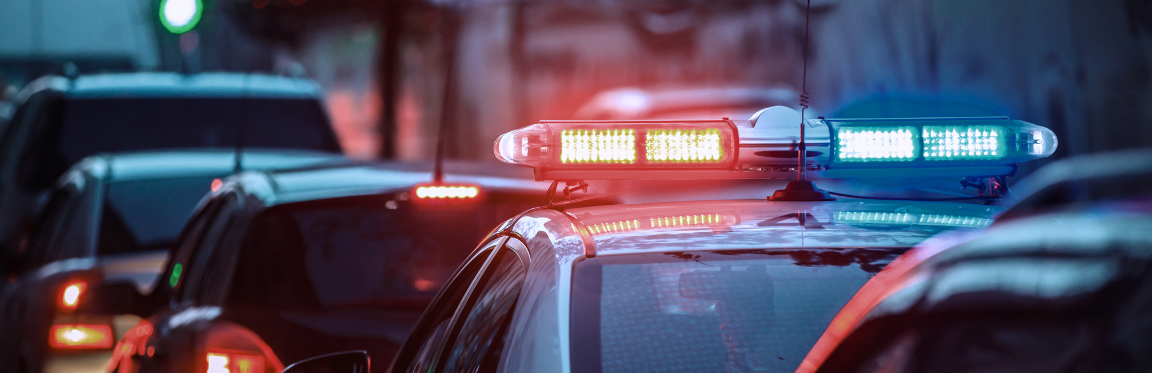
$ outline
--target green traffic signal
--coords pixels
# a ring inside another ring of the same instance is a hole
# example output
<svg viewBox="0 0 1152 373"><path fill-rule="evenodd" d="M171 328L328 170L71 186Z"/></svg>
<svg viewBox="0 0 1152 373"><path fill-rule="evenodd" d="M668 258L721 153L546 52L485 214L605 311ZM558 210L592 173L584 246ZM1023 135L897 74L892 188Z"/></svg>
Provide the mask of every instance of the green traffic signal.
<svg viewBox="0 0 1152 373"><path fill-rule="evenodd" d="M161 23L168 31L174 34L182 34L191 30L198 24L203 12L203 5L202 0L161 0L159 8L159 15Z"/></svg>

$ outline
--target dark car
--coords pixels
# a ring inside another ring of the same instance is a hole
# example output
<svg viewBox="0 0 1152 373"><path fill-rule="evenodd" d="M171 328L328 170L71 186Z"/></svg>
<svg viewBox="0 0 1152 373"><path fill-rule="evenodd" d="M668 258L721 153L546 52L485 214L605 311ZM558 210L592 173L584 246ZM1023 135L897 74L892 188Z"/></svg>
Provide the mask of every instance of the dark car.
<svg viewBox="0 0 1152 373"><path fill-rule="evenodd" d="M320 88L312 81L259 74L208 73L185 75L170 73L124 73L81 76L71 79L52 75L33 81L19 94L17 108L0 141L0 254L19 254L21 240L43 199L43 194L67 168L84 158L98 153L185 148L283 148L337 153L341 150L320 102Z"/></svg>
<svg viewBox="0 0 1152 373"><path fill-rule="evenodd" d="M153 314L131 330L108 366L121 372L279 372L284 365L307 357L346 350L368 350L381 365L392 357L436 292L494 225L539 202L545 190L523 175L519 178L476 175L492 173L487 165L449 164L444 184L424 184L431 179L426 164L393 163L275 172L252 172L233 177L207 199L187 225L156 290L138 302L137 314Z"/></svg>
<svg viewBox="0 0 1152 373"><path fill-rule="evenodd" d="M84 311L92 299L86 295L106 282L125 284L134 291L149 292L154 286L177 236L199 201L240 165L249 169L291 168L346 161L344 157L328 153L297 151L246 151L238 163L234 151L198 150L124 153L95 155L79 162L61 178L34 230L28 255L18 264L0 301L0 371L38 372L43 371L66 372L99 370L106 362L116 339L140 319L135 316Z"/></svg>
<svg viewBox="0 0 1152 373"><path fill-rule="evenodd" d="M983 233L941 236L903 255L864 286L832 322L797 372L1146 372L1152 369L1152 313L1152 197L1147 180L1152 174L1152 151L1147 149L1085 156L1054 162L1019 183L1020 194L997 222Z"/></svg>

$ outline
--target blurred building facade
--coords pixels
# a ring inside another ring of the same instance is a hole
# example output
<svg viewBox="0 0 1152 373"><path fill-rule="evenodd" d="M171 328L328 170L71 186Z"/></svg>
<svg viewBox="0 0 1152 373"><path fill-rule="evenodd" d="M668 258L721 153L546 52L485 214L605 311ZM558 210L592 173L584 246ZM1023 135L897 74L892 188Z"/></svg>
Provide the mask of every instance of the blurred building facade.
<svg viewBox="0 0 1152 373"><path fill-rule="evenodd" d="M870 113L886 116L910 116L935 106L948 116L947 104L964 104L1053 128L1061 138L1059 155L1152 145L1152 2L1145 0L1083 0L965 1L813 0L808 86L814 109L831 114L878 99L899 99L871 108ZM678 7L660 8L665 2L580 3L539 1L489 6L468 13L458 66L463 77L459 104L473 132L465 138L494 139L499 133L546 118L563 118L596 91L622 87L723 85L800 87L805 1L680 2ZM458 144L461 157L483 157L491 144Z"/></svg>
<svg viewBox="0 0 1152 373"><path fill-rule="evenodd" d="M159 0L84 1L78 0L11 0L0 3L0 66L11 71L14 59L94 57L128 60L131 68L175 70L188 67L205 70L305 72L328 90L328 107L343 145L353 157L431 158L440 125L448 126L446 153L452 158L491 160L491 143L500 133L545 119L566 119L599 92L618 88L777 87L801 90L806 0L726 1L682 0L507 0L439 1L393 0L205 0L207 12L195 35L197 47L189 59L181 49L181 37L165 33L154 20ZM1152 145L1152 0L812 0L807 87L815 110L830 117L842 112L889 116L969 114L949 110L949 103L980 108L974 112L1006 115L1052 128L1062 140L1057 156Z"/></svg>

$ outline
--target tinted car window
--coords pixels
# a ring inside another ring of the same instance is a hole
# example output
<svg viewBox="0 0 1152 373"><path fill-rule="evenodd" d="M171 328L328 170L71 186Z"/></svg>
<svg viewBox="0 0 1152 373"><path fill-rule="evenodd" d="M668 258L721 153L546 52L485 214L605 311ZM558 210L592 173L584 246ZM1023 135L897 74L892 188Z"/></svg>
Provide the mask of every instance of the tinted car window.
<svg viewBox="0 0 1152 373"><path fill-rule="evenodd" d="M419 324L405 343L404 349L396 360L395 367L397 372L424 373L429 372L447 334L449 324L474 281L476 275L491 256L492 251L488 250L476 256L465 265L451 284L447 285L437 302L429 307Z"/></svg>
<svg viewBox="0 0 1152 373"><path fill-rule="evenodd" d="M242 146L258 148L283 148L339 152L339 148L322 109L315 99L302 99L166 98L74 98L59 103L61 107L49 111L48 125L38 130L21 164L28 165L22 174L26 185L46 187L69 166L85 157L102 152L117 152L153 149L235 147L238 135L242 133Z"/></svg>
<svg viewBox="0 0 1152 373"><path fill-rule="evenodd" d="M59 243L62 239L60 233L64 226L74 196L70 189L63 189L55 192L45 207L44 211L40 216L32 231L30 247L32 252L28 253L28 266L36 267L51 261L56 257L56 253L60 250Z"/></svg>
<svg viewBox="0 0 1152 373"><path fill-rule="evenodd" d="M107 185L98 241L98 254L103 255L118 254L167 249L173 244L182 227L186 223L200 199L208 192L212 177L176 178L115 182Z"/></svg>
<svg viewBox="0 0 1152 373"><path fill-rule="evenodd" d="M53 183L72 163L65 163L59 149L52 140L59 137L59 128L58 124L63 108L64 100L54 95L46 95L43 102L38 105L27 120L26 129L28 138L14 138L13 141L27 141L15 167L18 184L25 190L37 190L51 187Z"/></svg>
<svg viewBox="0 0 1152 373"><path fill-rule="evenodd" d="M375 195L306 202L272 207L258 215L252 222L242 245L231 297L235 303L287 310L327 310L337 308L377 307L423 309L457 267L490 230L523 206L481 203L452 206L426 206L398 199L393 195Z"/></svg>
<svg viewBox="0 0 1152 373"><path fill-rule="evenodd" d="M196 243L185 269L185 284L178 289L177 298L180 302L192 302L196 304L204 304L205 299L203 295L209 292L219 291L219 289L213 289L212 286L217 285L222 268L213 268L210 264L219 251L221 242L229 230L237 210L239 210L239 201L231 195L226 195L222 200L221 204L212 219L208 222L206 230Z"/></svg>
<svg viewBox="0 0 1152 373"><path fill-rule="evenodd" d="M780 250L717 252L679 252L598 257L576 262L572 306L573 372L715 372L794 371L834 317L862 285L884 265L905 250L893 249L861 250Z"/></svg>
<svg viewBox="0 0 1152 373"><path fill-rule="evenodd" d="M505 331L525 278L525 267L514 251L505 249L500 251L489 266L487 272L477 283L461 326L460 331L448 352L445 368L445 372L490 372L495 370L499 355L503 348Z"/></svg>

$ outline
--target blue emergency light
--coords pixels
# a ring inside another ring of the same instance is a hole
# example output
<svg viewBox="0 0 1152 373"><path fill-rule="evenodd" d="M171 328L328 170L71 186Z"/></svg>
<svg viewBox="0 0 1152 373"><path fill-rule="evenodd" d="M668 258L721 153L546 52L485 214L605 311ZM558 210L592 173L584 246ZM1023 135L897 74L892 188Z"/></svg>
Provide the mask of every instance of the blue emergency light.
<svg viewBox="0 0 1152 373"><path fill-rule="evenodd" d="M500 161L534 168L536 180L679 179L716 178L741 178L790 179L798 168L799 132L792 126L763 126L756 128L749 121L717 120L576 121L545 121L506 133L496 141L494 152ZM1048 157L1056 150L1057 139L1048 128L1004 117L966 117L962 118L836 119L812 119L805 122L805 167L811 177L838 178L881 177L998 176L1014 174L1016 163Z"/></svg>

